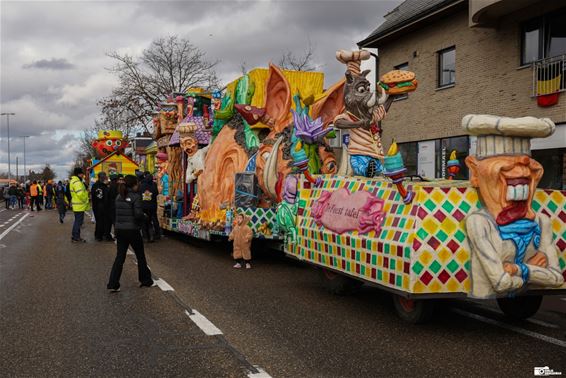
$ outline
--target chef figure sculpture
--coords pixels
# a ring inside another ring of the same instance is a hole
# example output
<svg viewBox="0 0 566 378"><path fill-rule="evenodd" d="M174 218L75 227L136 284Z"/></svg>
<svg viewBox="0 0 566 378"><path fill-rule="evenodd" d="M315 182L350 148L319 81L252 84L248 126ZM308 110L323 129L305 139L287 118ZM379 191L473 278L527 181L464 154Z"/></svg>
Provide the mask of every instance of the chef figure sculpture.
<svg viewBox="0 0 566 378"><path fill-rule="evenodd" d="M536 188L543 174L543 166L530 157L530 139L550 136L556 130L552 120L529 117L517 118L498 117L489 115L466 115L462 121L462 126L471 135L477 136L476 156L470 156L465 159L470 172L471 185L478 188L482 208L470 214L465 221L471 252L471 266L472 296L480 298L508 295L526 288L527 284L540 288L558 287L564 283L558 260L558 251L554 243L550 219L545 214L535 214L531 206Z"/></svg>

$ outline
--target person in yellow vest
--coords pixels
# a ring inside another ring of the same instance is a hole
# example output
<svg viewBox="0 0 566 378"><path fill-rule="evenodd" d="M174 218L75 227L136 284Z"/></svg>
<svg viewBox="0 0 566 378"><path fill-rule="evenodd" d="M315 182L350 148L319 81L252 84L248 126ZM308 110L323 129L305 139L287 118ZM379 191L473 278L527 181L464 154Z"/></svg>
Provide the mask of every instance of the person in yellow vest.
<svg viewBox="0 0 566 378"><path fill-rule="evenodd" d="M83 243L87 241L80 237L80 230L84 220L84 213L90 209L89 199L89 195L85 185L82 180L84 177L84 173L82 168L76 167L73 172L69 185L71 196L71 204L74 215L74 221L72 231L72 237L71 239L73 243L79 242Z"/></svg>
<svg viewBox="0 0 566 378"><path fill-rule="evenodd" d="M44 201L43 192L44 194L43 187L43 182L39 181L38 184L37 191L38 189L38 195L37 197L39 205L42 206L44 205Z"/></svg>

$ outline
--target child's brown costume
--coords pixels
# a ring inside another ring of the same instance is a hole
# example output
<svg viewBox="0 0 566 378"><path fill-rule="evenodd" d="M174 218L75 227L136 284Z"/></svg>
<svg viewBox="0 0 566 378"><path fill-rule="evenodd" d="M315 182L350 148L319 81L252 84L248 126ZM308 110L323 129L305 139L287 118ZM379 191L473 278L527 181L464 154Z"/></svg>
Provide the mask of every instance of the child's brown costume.
<svg viewBox="0 0 566 378"><path fill-rule="evenodd" d="M244 216L242 222L235 225L232 231L229 236L229 240L233 240L233 259L238 260L243 259L247 261L251 260L251 242L253 237L253 233L252 229L248 226L249 218Z"/></svg>

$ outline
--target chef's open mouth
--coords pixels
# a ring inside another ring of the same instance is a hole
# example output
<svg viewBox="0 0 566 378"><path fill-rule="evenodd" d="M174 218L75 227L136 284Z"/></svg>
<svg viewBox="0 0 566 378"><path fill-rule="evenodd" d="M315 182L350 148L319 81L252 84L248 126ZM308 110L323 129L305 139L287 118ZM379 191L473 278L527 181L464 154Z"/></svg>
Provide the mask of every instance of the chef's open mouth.
<svg viewBox="0 0 566 378"><path fill-rule="evenodd" d="M498 215L496 221L499 225L505 225L525 217L527 213L528 209L530 190L530 185L531 181L530 178L520 177L522 178L514 178L506 179L506 206Z"/></svg>
<svg viewBox="0 0 566 378"><path fill-rule="evenodd" d="M518 178L506 179L507 188L506 189L506 201L525 201L529 198L530 190L530 185L531 179L522 177Z"/></svg>

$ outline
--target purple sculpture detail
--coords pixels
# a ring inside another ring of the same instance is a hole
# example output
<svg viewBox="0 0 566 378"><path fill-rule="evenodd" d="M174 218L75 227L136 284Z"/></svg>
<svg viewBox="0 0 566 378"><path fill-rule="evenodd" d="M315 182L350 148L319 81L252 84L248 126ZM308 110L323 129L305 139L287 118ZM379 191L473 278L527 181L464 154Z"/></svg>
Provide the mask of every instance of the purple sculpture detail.
<svg viewBox="0 0 566 378"><path fill-rule="evenodd" d="M296 136L308 144L317 144L323 142L323 138L334 129L330 126L325 129L323 124L322 117L320 117L314 120L311 119L308 114L299 114L298 112L292 111L294 122L295 128L295 132Z"/></svg>

